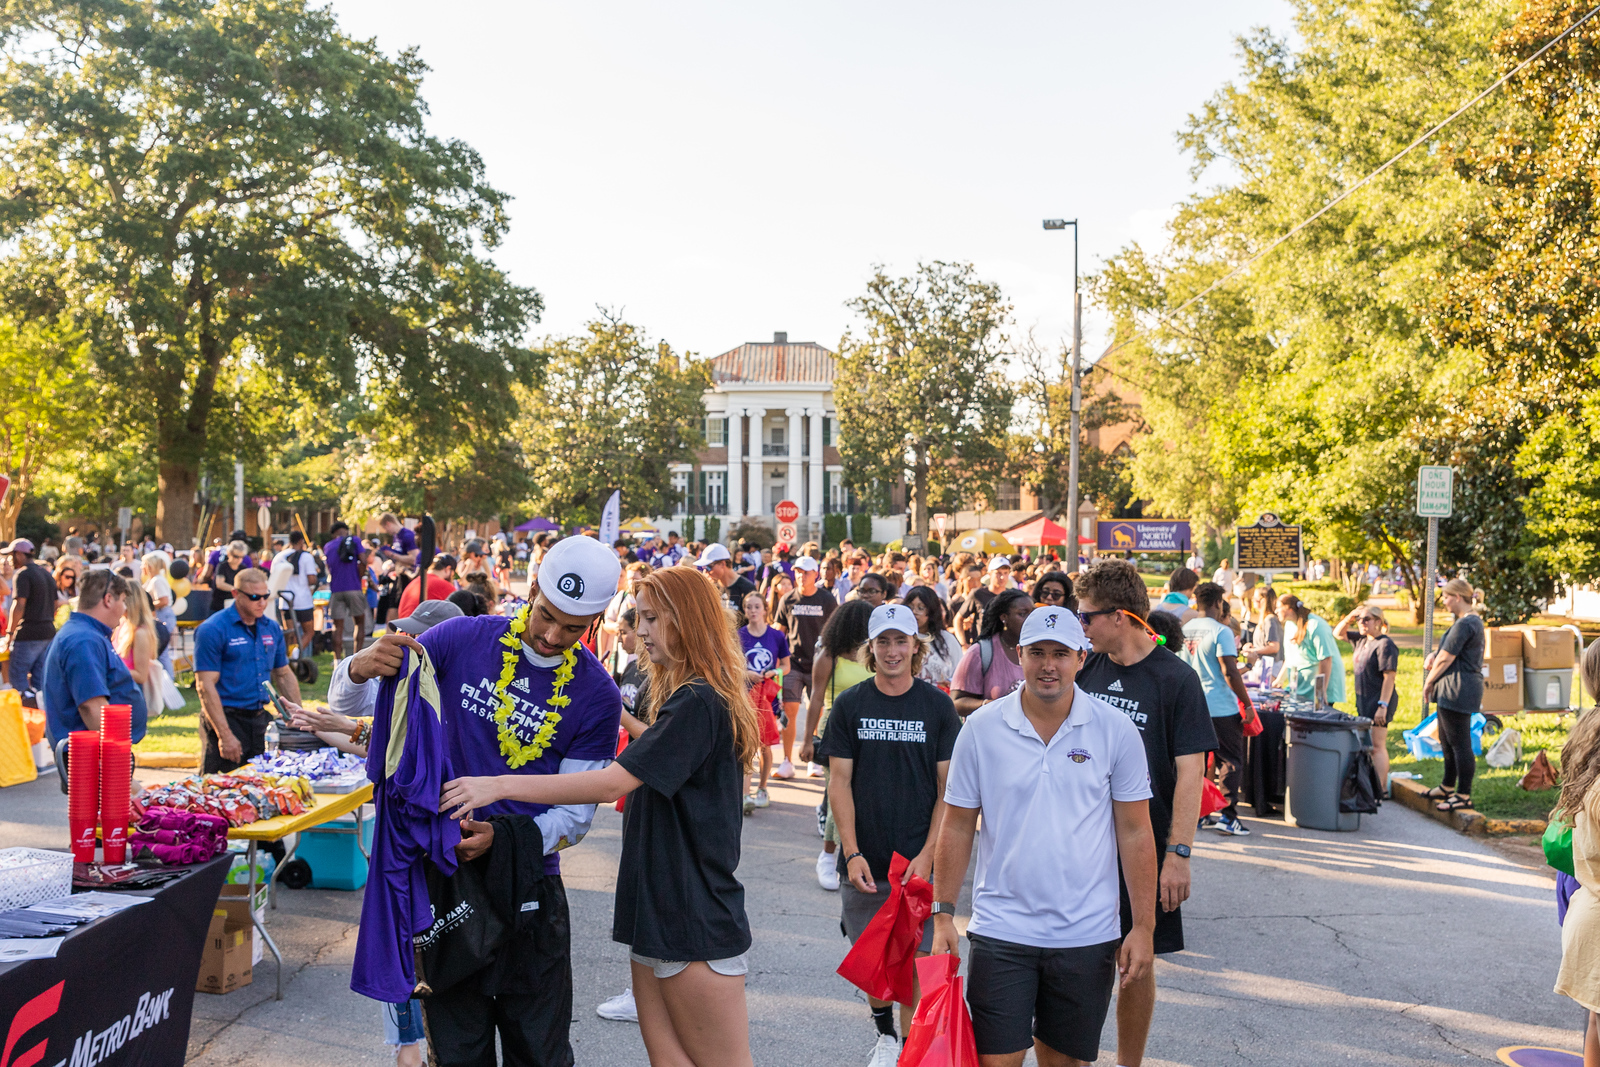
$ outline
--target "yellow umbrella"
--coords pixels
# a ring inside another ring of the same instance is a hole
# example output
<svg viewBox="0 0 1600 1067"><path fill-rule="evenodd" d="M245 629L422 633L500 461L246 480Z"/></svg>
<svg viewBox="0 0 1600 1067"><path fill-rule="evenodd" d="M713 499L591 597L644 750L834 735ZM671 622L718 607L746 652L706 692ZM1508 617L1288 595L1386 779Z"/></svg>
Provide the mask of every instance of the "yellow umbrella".
<svg viewBox="0 0 1600 1067"><path fill-rule="evenodd" d="M1015 549L1000 532L987 528L981 528L957 534L950 546L952 552L968 552L989 554L1013 554Z"/></svg>
<svg viewBox="0 0 1600 1067"><path fill-rule="evenodd" d="M620 525L619 531L623 533L642 534L654 534L658 532L655 526L642 517L638 517Z"/></svg>

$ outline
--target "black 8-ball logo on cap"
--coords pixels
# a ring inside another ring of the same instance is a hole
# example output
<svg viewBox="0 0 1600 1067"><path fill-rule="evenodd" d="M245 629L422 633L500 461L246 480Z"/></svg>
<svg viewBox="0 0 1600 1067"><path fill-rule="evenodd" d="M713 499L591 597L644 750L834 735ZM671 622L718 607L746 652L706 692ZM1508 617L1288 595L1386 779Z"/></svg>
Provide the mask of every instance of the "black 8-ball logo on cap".
<svg viewBox="0 0 1600 1067"><path fill-rule="evenodd" d="M585 585L583 578L577 573L569 572L562 575L556 583L558 591L568 597L575 599L581 599L584 593Z"/></svg>

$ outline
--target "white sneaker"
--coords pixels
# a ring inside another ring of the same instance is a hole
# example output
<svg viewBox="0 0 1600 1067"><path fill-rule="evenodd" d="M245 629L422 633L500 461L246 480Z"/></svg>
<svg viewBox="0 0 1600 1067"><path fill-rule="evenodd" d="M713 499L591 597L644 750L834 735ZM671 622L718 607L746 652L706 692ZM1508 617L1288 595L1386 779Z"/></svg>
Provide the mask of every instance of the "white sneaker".
<svg viewBox="0 0 1600 1067"><path fill-rule="evenodd" d="M602 1002L596 1009L597 1015L604 1019L637 1023L638 1019L636 1003L630 988Z"/></svg>
<svg viewBox="0 0 1600 1067"><path fill-rule="evenodd" d="M773 777L784 779L792 779L794 776L794 767L792 763L789 759L784 759L776 770L773 771Z"/></svg>
<svg viewBox="0 0 1600 1067"><path fill-rule="evenodd" d="M867 1067L896 1067L901 1049L901 1044L897 1038L886 1034L880 1034Z"/></svg>
<svg viewBox="0 0 1600 1067"><path fill-rule="evenodd" d="M743 797L742 804L742 809L743 815L748 816L752 814L757 805L754 797L748 794Z"/></svg>
<svg viewBox="0 0 1600 1067"><path fill-rule="evenodd" d="M765 808L769 806L770 802L769 796L767 790L763 789L758 789L754 795L753 804L754 808Z"/></svg>
<svg viewBox="0 0 1600 1067"><path fill-rule="evenodd" d="M824 768L814 762L809 764L808 769L807 776L811 778L820 778L825 777L826 772Z"/></svg>
<svg viewBox="0 0 1600 1067"><path fill-rule="evenodd" d="M836 892L840 890L840 878L837 869L837 857L832 853L825 851L819 854L816 864L816 872L819 885L827 891Z"/></svg>

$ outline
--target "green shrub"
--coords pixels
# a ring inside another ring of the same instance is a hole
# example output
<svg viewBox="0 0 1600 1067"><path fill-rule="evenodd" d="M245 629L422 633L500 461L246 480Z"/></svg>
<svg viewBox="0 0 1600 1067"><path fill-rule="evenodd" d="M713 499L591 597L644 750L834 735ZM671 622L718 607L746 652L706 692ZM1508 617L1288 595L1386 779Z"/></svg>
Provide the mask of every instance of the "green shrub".
<svg viewBox="0 0 1600 1067"><path fill-rule="evenodd" d="M708 545L719 540L721 521L719 516L712 515L704 518L704 533L701 540Z"/></svg>
<svg viewBox="0 0 1600 1067"><path fill-rule="evenodd" d="M1311 611L1332 623L1336 623L1356 607L1356 600L1343 592L1313 589L1295 593Z"/></svg>
<svg viewBox="0 0 1600 1067"><path fill-rule="evenodd" d="M851 540L855 542L858 546L871 540L872 531L871 514L864 512L850 515Z"/></svg>
<svg viewBox="0 0 1600 1067"><path fill-rule="evenodd" d="M823 540L825 548L835 547L848 537L848 517L843 514L825 514L823 522Z"/></svg>

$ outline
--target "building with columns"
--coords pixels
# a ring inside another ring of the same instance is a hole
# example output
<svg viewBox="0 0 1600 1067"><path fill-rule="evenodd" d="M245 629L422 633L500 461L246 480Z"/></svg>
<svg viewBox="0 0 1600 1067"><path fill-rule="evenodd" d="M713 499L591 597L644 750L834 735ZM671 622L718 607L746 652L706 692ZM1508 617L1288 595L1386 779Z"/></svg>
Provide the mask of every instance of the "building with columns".
<svg viewBox="0 0 1600 1067"><path fill-rule="evenodd" d="M836 442L837 425L832 396L835 354L815 342L791 343L781 331L768 343L751 341L712 359L712 388L706 395L706 446L695 463L676 466L673 476L686 501L668 524L692 539L704 533L698 516L720 516L724 535L731 525L751 516L772 523L776 504L790 499L800 506L800 538L820 537L823 515L861 510L844 483ZM883 527L898 536L904 525L898 518ZM875 532L884 520L874 519Z"/></svg>

